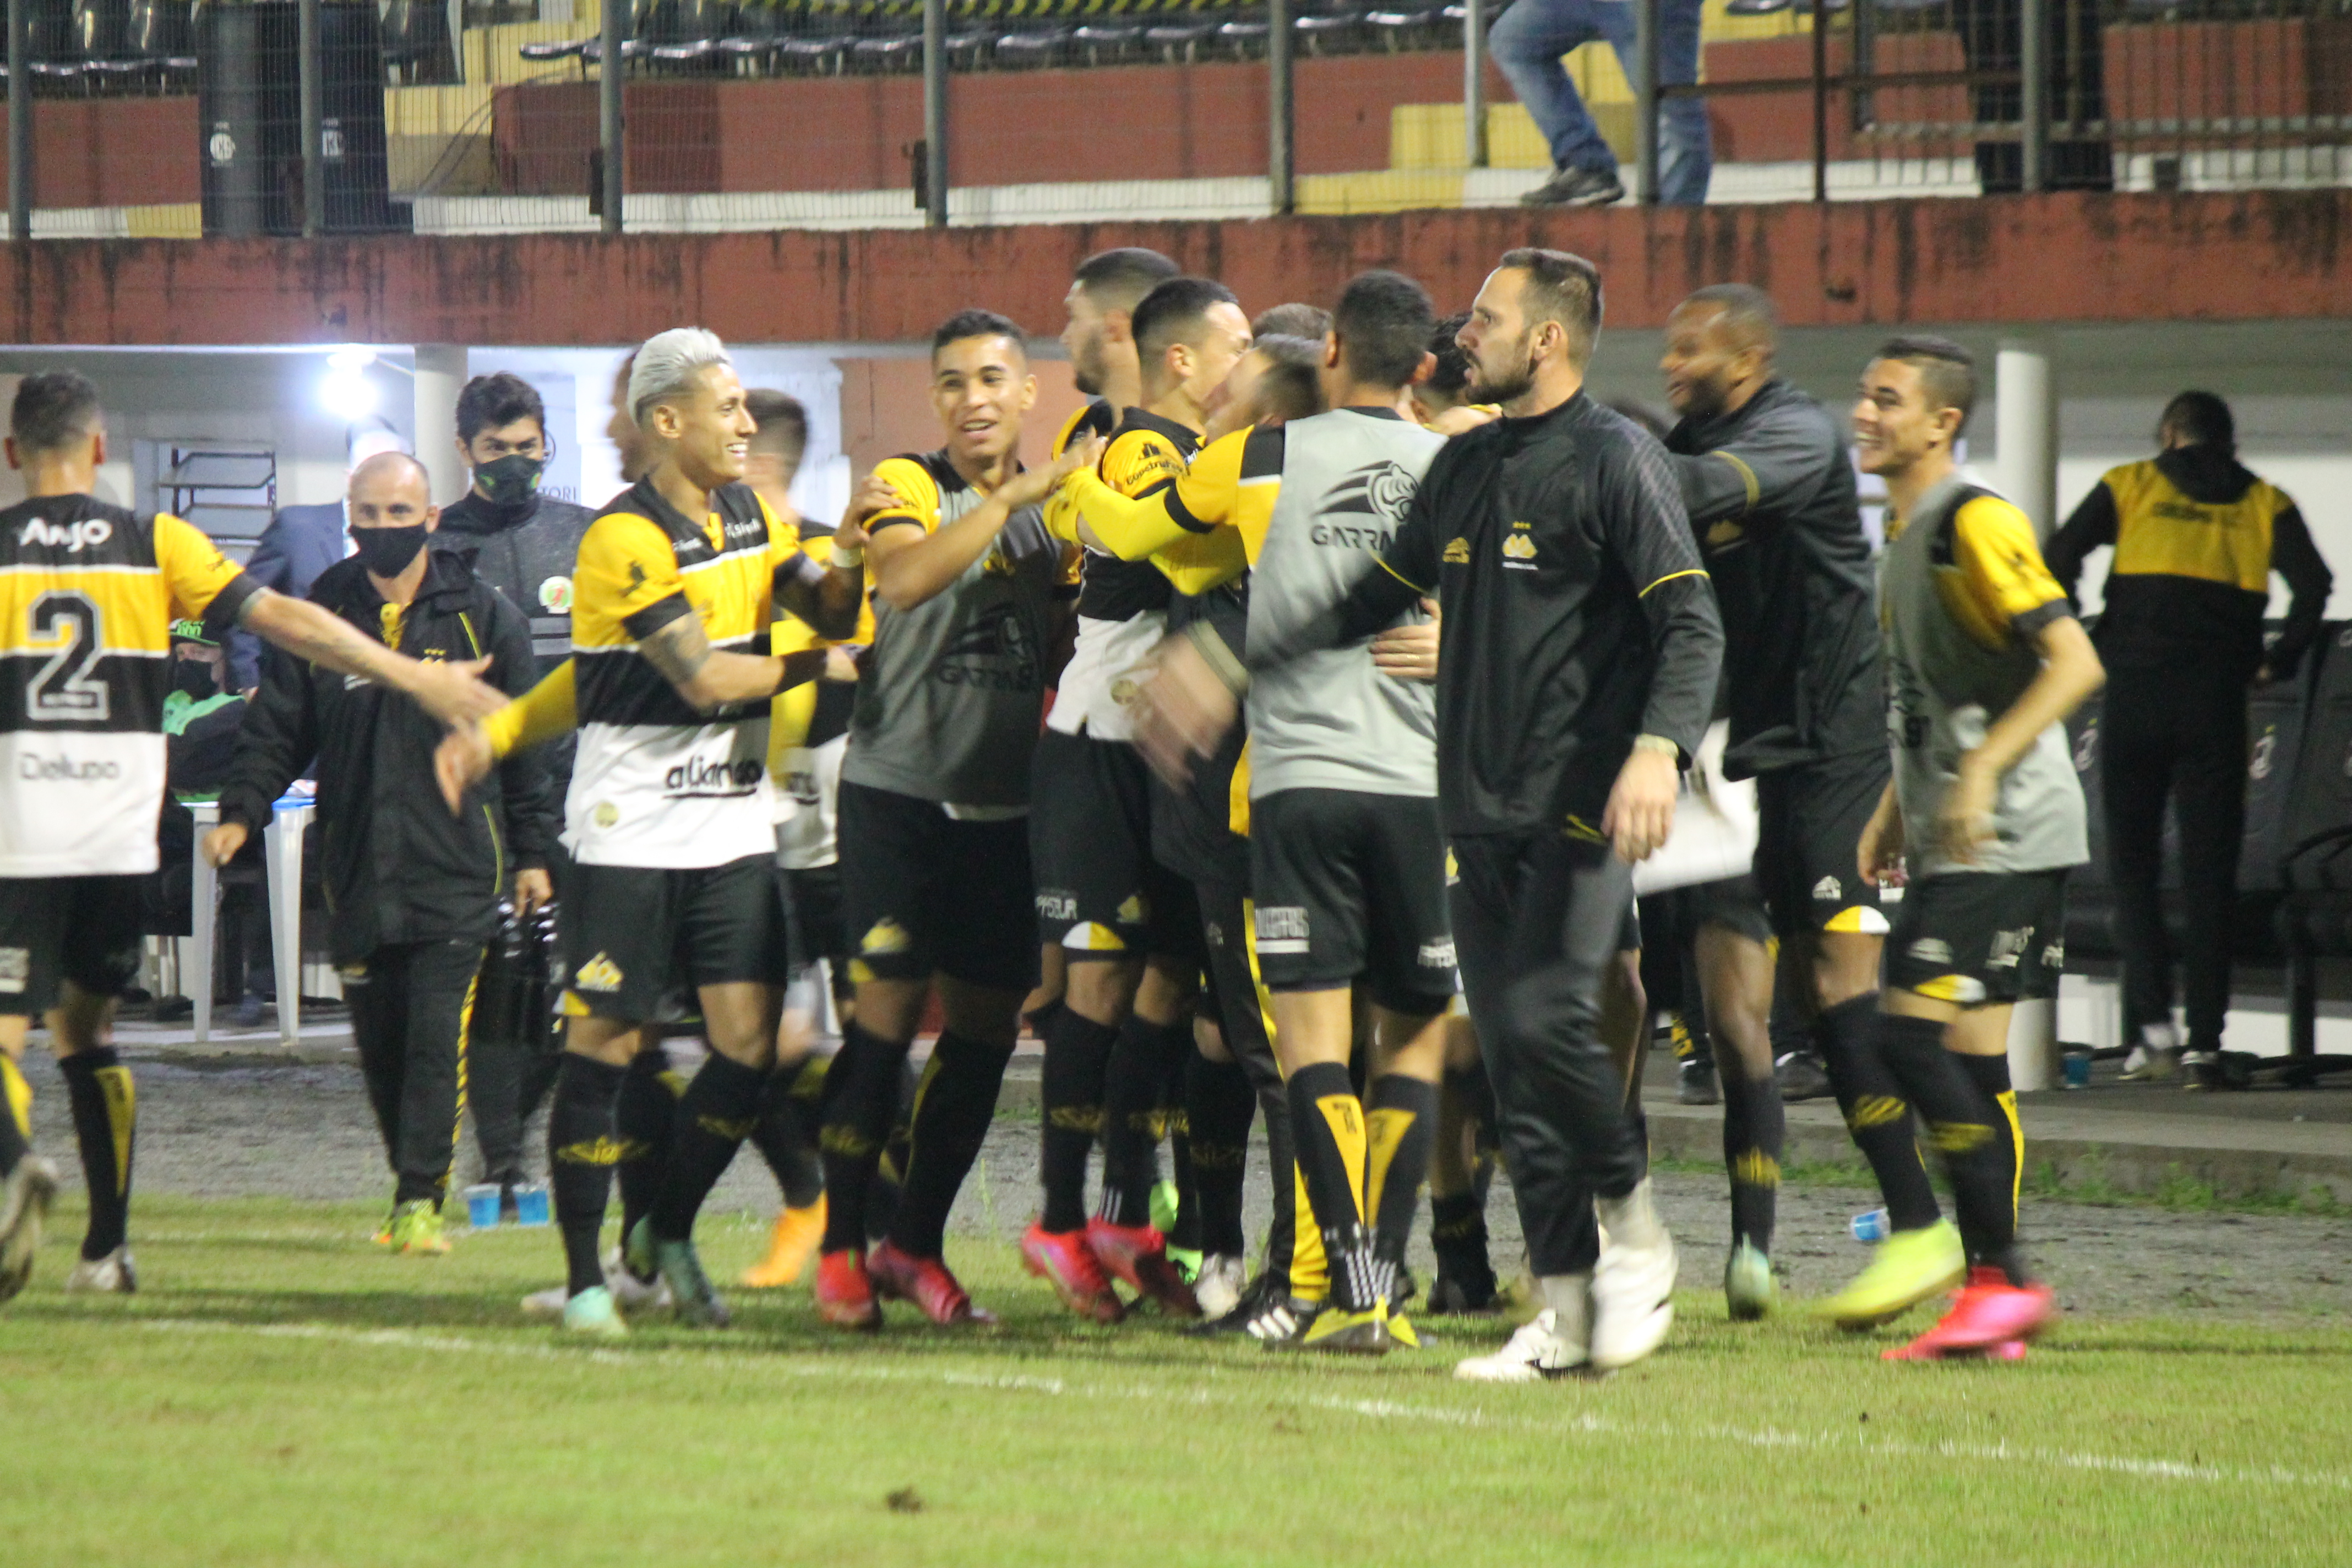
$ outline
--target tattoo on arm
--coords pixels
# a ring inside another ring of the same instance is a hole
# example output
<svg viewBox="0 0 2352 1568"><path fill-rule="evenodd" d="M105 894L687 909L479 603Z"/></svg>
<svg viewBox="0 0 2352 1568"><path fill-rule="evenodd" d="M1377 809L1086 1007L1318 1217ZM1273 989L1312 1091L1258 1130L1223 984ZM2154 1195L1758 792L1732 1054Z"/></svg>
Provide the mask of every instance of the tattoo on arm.
<svg viewBox="0 0 2352 1568"><path fill-rule="evenodd" d="M677 617L638 644L638 650L668 682L681 689L692 683L709 661L712 651L698 616L689 614Z"/></svg>

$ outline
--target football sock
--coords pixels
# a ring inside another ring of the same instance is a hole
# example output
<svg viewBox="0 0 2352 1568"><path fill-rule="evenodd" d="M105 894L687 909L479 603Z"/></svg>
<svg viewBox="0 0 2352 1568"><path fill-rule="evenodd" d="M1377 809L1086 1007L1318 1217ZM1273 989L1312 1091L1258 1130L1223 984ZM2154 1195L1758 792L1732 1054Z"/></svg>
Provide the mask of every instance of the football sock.
<svg viewBox="0 0 2352 1568"><path fill-rule="evenodd" d="M824 1192L822 1166L817 1154L818 1104L829 1059L813 1056L793 1068L778 1070L769 1077L752 1141L776 1178L787 1208L806 1208Z"/></svg>
<svg viewBox="0 0 2352 1568"><path fill-rule="evenodd" d="M1108 1066L1105 1087L1105 1182L1099 1215L1110 1223L1127 1227L1150 1225L1150 1193L1157 1180L1157 1148L1167 1129L1163 1089L1171 1070L1192 1049L1192 1023L1189 1012L1181 1021L1157 1024L1132 1013L1121 1026Z"/></svg>
<svg viewBox="0 0 2352 1568"><path fill-rule="evenodd" d="M1013 1050L1011 1042L996 1045L944 1030L939 1037L918 1093L911 1120L908 1158L899 1204L890 1227L890 1239L918 1259L938 1258L942 1250L945 1226L957 1194L980 1152L994 1114L1004 1071Z"/></svg>
<svg viewBox="0 0 2352 1568"><path fill-rule="evenodd" d="M1994 1125L2006 1121L2000 1108L1981 1089L1960 1057L1945 1047L1946 1026L1938 1020L1890 1015L1880 1019L1886 1063L1907 1092L1951 1181L1957 1219L1970 1262L2015 1272L2015 1199L2005 1137Z"/></svg>
<svg viewBox="0 0 2352 1568"><path fill-rule="evenodd" d="M1722 1135L1724 1156L1730 1181L1733 1245L1745 1241L1769 1255L1772 1243L1786 1127L1785 1111L1777 1080L1769 1074L1759 1079L1750 1079L1735 1069L1721 1074L1724 1116Z"/></svg>
<svg viewBox="0 0 2352 1568"><path fill-rule="evenodd" d="M1368 1149L1365 1204L1372 1217L1377 1256L1401 1271L1418 1208L1419 1193L1427 1170L1437 1121L1438 1086L1396 1072L1374 1079L1366 1116Z"/></svg>
<svg viewBox="0 0 2352 1568"><path fill-rule="evenodd" d="M689 1240L698 1211L759 1121L770 1069L748 1066L713 1051L677 1100L672 1140L659 1191L651 1211L653 1236L663 1242Z"/></svg>
<svg viewBox="0 0 2352 1568"><path fill-rule="evenodd" d="M1188 1115L1181 1103L1164 1107L1160 1114L1167 1129L1171 1155L1171 1178L1178 1194L1177 1212L1165 1237L1169 1247L1200 1252L1201 1218L1196 1173L1193 1161ZM1181 1080L1169 1099L1181 1100Z"/></svg>
<svg viewBox="0 0 2352 1568"><path fill-rule="evenodd" d="M86 1259L100 1259L125 1243L135 1135L135 1093L130 1071L110 1046L59 1058L58 1065L67 1083L89 1194L89 1221L80 1256Z"/></svg>
<svg viewBox="0 0 2352 1568"><path fill-rule="evenodd" d="M657 1042L640 1051L624 1070L614 1110L619 1152L615 1172L622 1205L622 1234L624 1240L657 1201L675 1134L679 1100L687 1086L683 1078L669 1067L667 1056Z"/></svg>
<svg viewBox="0 0 2352 1568"><path fill-rule="evenodd" d="M1185 1099L1192 1178L1200 1220L1200 1247L1204 1253L1238 1257L1246 1251L1243 1210L1249 1134L1257 1101L1244 1068L1238 1061L1215 1062L1195 1050L1186 1066Z"/></svg>
<svg viewBox="0 0 2352 1568"><path fill-rule="evenodd" d="M1672 1049L1678 1064L1708 1059L1709 1045L1704 1023L1696 1016L1676 1009L1668 1014L1669 1034Z"/></svg>
<svg viewBox="0 0 2352 1568"><path fill-rule="evenodd" d="M1991 1123L1995 1136L1990 1158L1997 1158L2007 1182L2008 1202L2006 1212L2009 1244L2000 1257L1989 1254L1977 1261L2004 1269L2011 1284L2021 1287L2033 1282L2021 1258L2016 1240L2021 1174L2022 1136L2006 1056L1959 1055L1956 1058L2000 1114Z"/></svg>
<svg viewBox="0 0 2352 1568"><path fill-rule="evenodd" d="M562 1057L551 1107L548 1136L553 1205L566 1255L568 1292L572 1294L604 1284L598 1240L621 1148L615 1127L615 1106L625 1070L567 1050Z"/></svg>
<svg viewBox="0 0 2352 1568"><path fill-rule="evenodd" d="M1119 1032L1116 1026L1098 1023L1058 1005L1046 1021L1041 1087L1041 1168L1044 1199L1040 1225L1047 1232L1064 1234L1082 1229L1086 1219L1086 1188L1088 1157L1103 1129L1105 1073Z"/></svg>
<svg viewBox="0 0 2352 1568"><path fill-rule="evenodd" d="M843 1043L827 1070L820 1101L821 1123L819 1148L828 1201L824 1250L863 1250L868 1236L866 1208L894 1115L907 1047L884 1041L853 1020L845 1028Z"/></svg>
<svg viewBox="0 0 2352 1568"><path fill-rule="evenodd" d="M9 1175L30 1150L32 1092L16 1060L0 1052L0 1179Z"/></svg>
<svg viewBox="0 0 2352 1568"><path fill-rule="evenodd" d="M1920 1154L1911 1106L1885 1058L1878 1033L1878 994L1874 993L1852 998L1822 1012L1815 1022L1815 1038L1834 1093L1853 1141L1874 1171L1895 1230L1920 1229L1937 1223L1942 1213Z"/></svg>
<svg viewBox="0 0 2352 1568"><path fill-rule="evenodd" d="M1347 1068L1334 1062L1307 1065L1290 1075L1287 1089L1297 1161L1335 1299L1343 1309L1362 1310L1380 1294L1362 1205L1362 1179L1368 1141L1360 1102L1353 1091Z"/></svg>

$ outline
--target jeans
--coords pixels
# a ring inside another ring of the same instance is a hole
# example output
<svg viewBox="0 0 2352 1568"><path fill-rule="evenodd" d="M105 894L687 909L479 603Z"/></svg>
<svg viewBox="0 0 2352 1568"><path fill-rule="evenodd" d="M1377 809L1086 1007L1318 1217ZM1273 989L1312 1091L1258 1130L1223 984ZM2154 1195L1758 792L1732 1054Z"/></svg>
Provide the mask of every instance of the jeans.
<svg viewBox="0 0 2352 1568"><path fill-rule="evenodd" d="M1619 166L1562 64L1562 56L1591 41L1604 40L1613 48L1630 80L1635 74L1635 16L1631 0L1515 0L1488 31L1488 51L1547 139L1555 166L1614 174ZM1658 194L1666 205L1702 205L1706 199L1712 166L1710 133L1705 101L1682 96L1661 101ZM1658 66L1661 84L1685 85L1697 81L1701 17L1700 0L1661 0Z"/></svg>

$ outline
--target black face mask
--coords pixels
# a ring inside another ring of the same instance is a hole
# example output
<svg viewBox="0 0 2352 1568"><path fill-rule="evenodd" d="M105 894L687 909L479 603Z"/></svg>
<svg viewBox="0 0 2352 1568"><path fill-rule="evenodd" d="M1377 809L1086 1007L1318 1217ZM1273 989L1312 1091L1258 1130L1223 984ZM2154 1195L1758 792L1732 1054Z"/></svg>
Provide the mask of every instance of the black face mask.
<svg viewBox="0 0 2352 1568"><path fill-rule="evenodd" d="M476 467L474 475L478 489L494 505L503 508L515 508L530 499L536 490L545 469L545 459L520 454L512 454Z"/></svg>
<svg viewBox="0 0 2352 1568"><path fill-rule="evenodd" d="M349 531L358 555L369 572L380 577L395 577L406 569L425 544L428 529L422 524L404 526L354 528Z"/></svg>
<svg viewBox="0 0 2352 1568"><path fill-rule="evenodd" d="M199 701L206 700L216 693L217 688L213 670L208 664L194 659L174 659L173 689Z"/></svg>

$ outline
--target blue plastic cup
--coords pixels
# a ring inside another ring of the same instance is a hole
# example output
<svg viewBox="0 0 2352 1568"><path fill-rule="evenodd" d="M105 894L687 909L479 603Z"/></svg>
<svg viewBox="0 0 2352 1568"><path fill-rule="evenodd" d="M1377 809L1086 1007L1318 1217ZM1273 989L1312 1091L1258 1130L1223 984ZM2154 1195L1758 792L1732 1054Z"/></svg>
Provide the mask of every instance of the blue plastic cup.
<svg viewBox="0 0 2352 1568"><path fill-rule="evenodd" d="M551 1223L549 1187L543 1183L519 1184L515 1189L518 1225L525 1226L545 1226Z"/></svg>
<svg viewBox="0 0 2352 1568"><path fill-rule="evenodd" d="M1853 1215L1851 1221L1851 1230L1854 1240L1863 1243L1876 1243L1884 1240L1892 1233L1887 1210L1883 1207Z"/></svg>
<svg viewBox="0 0 2352 1568"><path fill-rule="evenodd" d="M2088 1088L2090 1082L2093 1058L2090 1053L2083 1051L2066 1053L2063 1060L2063 1082L2065 1089L2074 1089Z"/></svg>
<svg viewBox="0 0 2352 1568"><path fill-rule="evenodd" d="M470 1225L476 1229L495 1227L499 1221L500 1188L497 1184L476 1184L464 1188L464 1194Z"/></svg>

